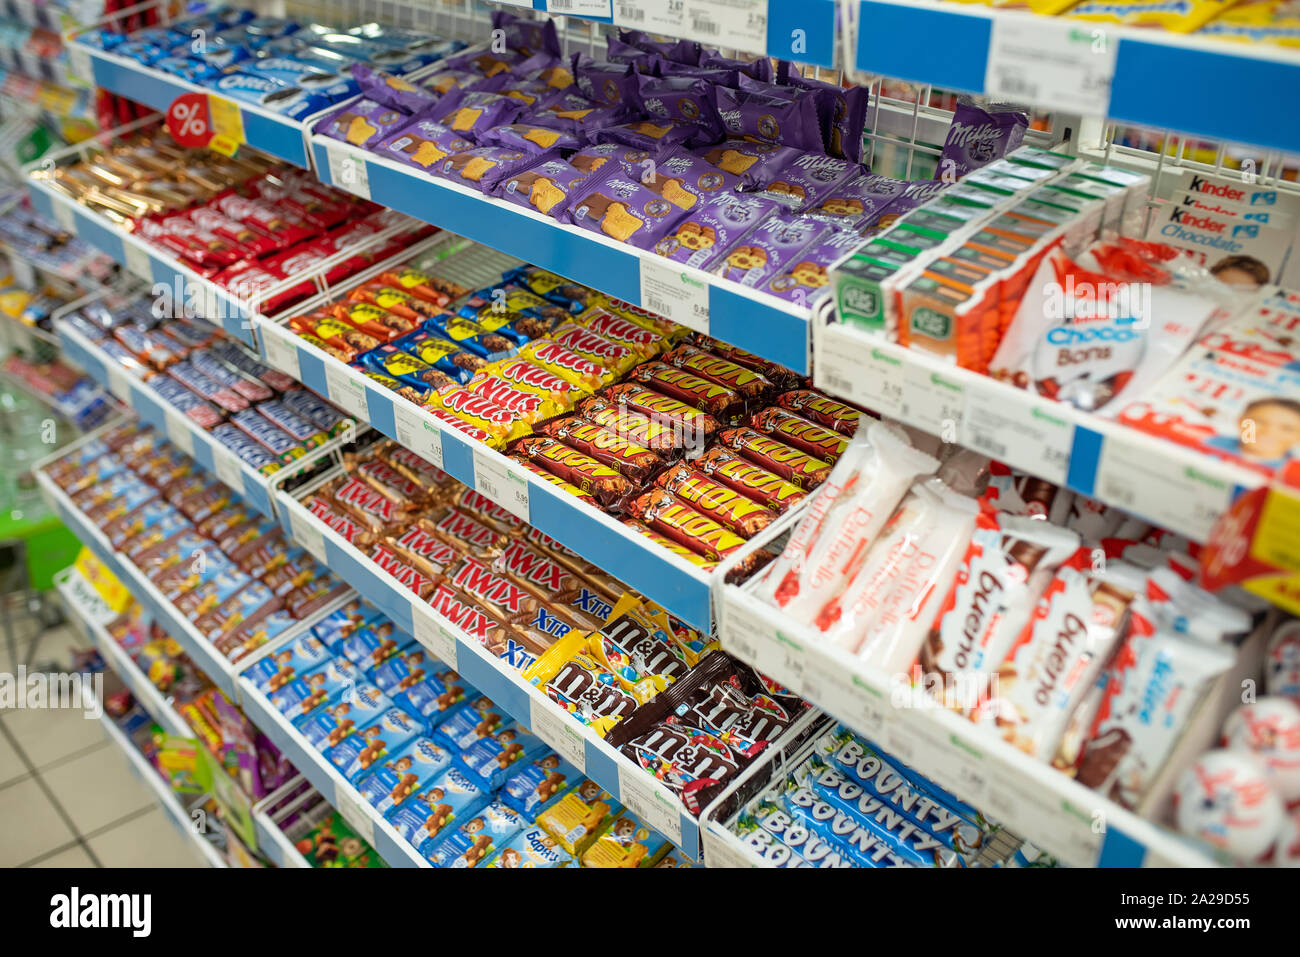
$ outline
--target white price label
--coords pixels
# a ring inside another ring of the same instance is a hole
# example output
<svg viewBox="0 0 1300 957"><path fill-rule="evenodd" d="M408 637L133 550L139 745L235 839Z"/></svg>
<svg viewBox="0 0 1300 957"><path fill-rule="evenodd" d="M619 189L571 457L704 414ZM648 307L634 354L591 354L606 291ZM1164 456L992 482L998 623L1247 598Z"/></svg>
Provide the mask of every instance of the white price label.
<svg viewBox="0 0 1300 957"><path fill-rule="evenodd" d="M273 367L301 381L301 374L298 356L297 337L288 328L269 322L260 325L265 356L268 363Z"/></svg>
<svg viewBox="0 0 1300 957"><path fill-rule="evenodd" d="M90 85L94 86L93 63L92 56L86 48L80 44L74 42L66 44L68 59L68 68L71 75L76 78L81 80Z"/></svg>
<svg viewBox="0 0 1300 957"><path fill-rule="evenodd" d="M614 0L613 9L613 21L617 26L638 29L669 36L680 36L685 19L685 0Z"/></svg>
<svg viewBox="0 0 1300 957"><path fill-rule="evenodd" d="M178 449L190 457L194 457L194 436L184 415L179 412L169 408L165 408L164 413L168 438Z"/></svg>
<svg viewBox="0 0 1300 957"><path fill-rule="evenodd" d="M546 698L539 695L532 695L530 699L530 730L549 745L563 758L580 770L585 769L585 741L574 720L559 709Z"/></svg>
<svg viewBox="0 0 1300 957"><path fill-rule="evenodd" d="M105 363L105 369L108 382L108 390L125 404L130 404L131 399L128 374L110 357Z"/></svg>
<svg viewBox="0 0 1300 957"><path fill-rule="evenodd" d="M1136 513L1164 527L1171 528L1198 541L1208 540L1212 526L1231 503L1234 482L1213 474L1213 467L1198 467L1181 462L1179 458L1152 454L1150 447L1108 434L1104 440L1094 488L1097 499Z"/></svg>
<svg viewBox="0 0 1300 957"><path fill-rule="evenodd" d="M682 845L681 803L651 775L637 765L621 760L618 766L619 800L648 825L677 845Z"/></svg>
<svg viewBox="0 0 1300 957"><path fill-rule="evenodd" d="M687 35L717 46L755 53L765 53L767 49L768 0L685 0Z"/></svg>
<svg viewBox="0 0 1300 957"><path fill-rule="evenodd" d="M325 370L328 398L357 419L359 424L369 424L368 400L365 385L353 378L351 371L344 367L339 367L331 362L326 363Z"/></svg>
<svg viewBox="0 0 1300 957"><path fill-rule="evenodd" d="M55 197L52 202L54 217L60 228L64 231L76 235L76 226L72 201Z"/></svg>
<svg viewBox="0 0 1300 957"><path fill-rule="evenodd" d="M513 470L503 457L476 449L473 453L474 488L508 510L526 523L530 522L529 484L526 478Z"/></svg>
<svg viewBox="0 0 1300 957"><path fill-rule="evenodd" d="M345 820L361 838L373 846L374 840L375 821L369 812L369 805L345 784L341 783L336 785L335 806Z"/></svg>
<svg viewBox="0 0 1300 957"><path fill-rule="evenodd" d="M887 725L893 721L893 704L887 692L879 691L853 672L850 665L843 664L823 654L821 648L815 648L805 656L802 695L811 702L824 708L873 741L882 742L887 734Z"/></svg>
<svg viewBox="0 0 1300 957"><path fill-rule="evenodd" d="M965 389L956 377L909 362L903 369L903 408L899 411L900 418L949 442L956 442L960 436L965 400Z"/></svg>
<svg viewBox="0 0 1300 957"><path fill-rule="evenodd" d="M148 252L141 246L123 239L125 267L131 274L148 282L153 282L152 264Z"/></svg>
<svg viewBox="0 0 1300 957"><path fill-rule="evenodd" d="M294 540L306 550L322 565L326 565L326 556L323 536L321 531L312 524L310 519L302 516L295 511L291 513L291 528Z"/></svg>
<svg viewBox="0 0 1300 957"><path fill-rule="evenodd" d="M993 18L985 80L985 92L989 97L1007 99L1084 116L1108 116L1119 40L1099 26L1060 19L1028 15Z"/></svg>
<svg viewBox="0 0 1300 957"><path fill-rule="evenodd" d="M439 468L443 468L443 451L441 430L427 415L416 409L414 405L398 398L393 401L395 424L395 429L399 443Z"/></svg>
<svg viewBox="0 0 1300 957"><path fill-rule="evenodd" d="M35 291L37 287L37 279L34 266L27 260L19 256L16 252L10 251L8 257L11 272L16 285L28 291Z"/></svg>
<svg viewBox="0 0 1300 957"><path fill-rule="evenodd" d="M640 294L642 307L698 332L707 334L709 330L709 287L707 282L682 267L648 254L641 262L640 281Z"/></svg>
<svg viewBox="0 0 1300 957"><path fill-rule="evenodd" d="M368 200L370 199L370 190L368 178L368 168L365 159L353 155L336 146L326 146L329 171L332 184L338 187Z"/></svg>
<svg viewBox="0 0 1300 957"><path fill-rule="evenodd" d="M976 806L982 806L987 797L991 780L991 772L981 754L960 741L954 740L953 760L956 783L952 790L963 800Z"/></svg>
<svg viewBox="0 0 1300 957"><path fill-rule="evenodd" d="M214 444L212 448L215 474L219 480L242 496L244 492L243 473L240 462L234 454L220 445Z"/></svg>
<svg viewBox="0 0 1300 957"><path fill-rule="evenodd" d="M702 836L703 844L704 865L708 868L748 868L756 866L732 842L716 835L710 829L704 831Z"/></svg>
<svg viewBox="0 0 1300 957"><path fill-rule="evenodd" d="M903 381L904 360L899 349L856 336L845 336L836 339L821 351L820 362L814 373L818 385L881 414L899 416L903 406Z"/></svg>
<svg viewBox="0 0 1300 957"><path fill-rule="evenodd" d="M724 648L798 693L803 693L803 669L798 657L789 655L787 646L783 644L772 622L771 615L759 610L752 609L739 601L731 600L724 604L722 619L721 641Z"/></svg>
<svg viewBox="0 0 1300 957"><path fill-rule="evenodd" d="M453 670L457 668L457 642L454 635L433 618L426 603L417 601L413 603L412 613L414 638L423 646L431 651L436 657Z"/></svg>
<svg viewBox="0 0 1300 957"><path fill-rule="evenodd" d="M1065 483L1073 444L1074 426L1064 411L1045 402L1026 401L1023 393L1006 389L981 388L966 390L966 405L960 433L960 444L1059 485Z"/></svg>
<svg viewBox="0 0 1300 957"><path fill-rule="evenodd" d="M554 15L570 15L594 17L612 17L611 0L546 0L546 7L548 12Z"/></svg>

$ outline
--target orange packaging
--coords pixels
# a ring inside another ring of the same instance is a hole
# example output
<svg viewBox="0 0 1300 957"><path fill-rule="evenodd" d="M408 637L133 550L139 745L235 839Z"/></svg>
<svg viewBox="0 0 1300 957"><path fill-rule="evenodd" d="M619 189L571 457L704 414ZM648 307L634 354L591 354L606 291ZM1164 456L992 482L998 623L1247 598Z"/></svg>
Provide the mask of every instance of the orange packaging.
<svg viewBox="0 0 1300 957"><path fill-rule="evenodd" d="M998 281L992 274L973 284L966 284L928 268L920 275L910 280L899 292L900 315L899 338L901 343L949 360L964 368L983 373L986 369L985 342L988 327L996 328L998 313Z"/></svg>

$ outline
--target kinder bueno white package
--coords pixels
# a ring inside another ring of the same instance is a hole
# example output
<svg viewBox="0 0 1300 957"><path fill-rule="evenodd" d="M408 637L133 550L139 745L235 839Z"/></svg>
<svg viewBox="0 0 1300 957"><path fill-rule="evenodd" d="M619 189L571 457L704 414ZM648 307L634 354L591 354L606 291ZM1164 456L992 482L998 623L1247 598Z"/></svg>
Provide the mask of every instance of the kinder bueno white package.
<svg viewBox="0 0 1300 957"><path fill-rule="evenodd" d="M999 733L1008 742L1043 761L1051 761L1072 714L1112 654L1125 629L1129 606L1144 584L1141 571L1118 561L1105 562L1101 569L1093 569L1092 549L1082 548L1064 562L1036 606L1032 619L1022 630L999 669L998 695L978 707L975 719Z"/></svg>

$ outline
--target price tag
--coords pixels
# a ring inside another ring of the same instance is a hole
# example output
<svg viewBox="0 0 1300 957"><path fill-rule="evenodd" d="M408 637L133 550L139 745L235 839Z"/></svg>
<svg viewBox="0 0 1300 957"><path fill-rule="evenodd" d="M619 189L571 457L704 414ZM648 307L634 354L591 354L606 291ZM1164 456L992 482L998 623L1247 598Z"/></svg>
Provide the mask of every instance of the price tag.
<svg viewBox="0 0 1300 957"><path fill-rule="evenodd" d="M646 30L650 32L671 36L681 36L685 17L685 7L684 0L613 0L613 22L619 26Z"/></svg>
<svg viewBox="0 0 1300 957"><path fill-rule="evenodd" d="M882 414L893 416L900 415L903 405L903 380L904 360L900 350L889 348L885 344L846 335L835 339L833 347L822 350L819 367L815 372L817 383L840 395Z"/></svg>
<svg viewBox="0 0 1300 957"><path fill-rule="evenodd" d="M1197 541L1207 541L1211 529L1222 513L1228 509L1233 495L1233 482L1215 476L1212 465L1202 468L1181 463L1178 458L1152 454L1151 448L1117 435L1108 435L1104 439L1094 490L1097 498L1105 502L1136 513L1162 526L1175 529Z"/></svg>
<svg viewBox="0 0 1300 957"><path fill-rule="evenodd" d="M31 263L25 259L20 257L16 252L10 251L8 256L10 268L15 284L25 290L34 291L37 287L37 282L35 269Z"/></svg>
<svg viewBox="0 0 1300 957"><path fill-rule="evenodd" d="M70 201L55 197L52 201L53 211L56 222L63 231L76 235L76 226L73 208Z"/></svg>
<svg viewBox="0 0 1300 957"><path fill-rule="evenodd" d="M74 41L65 45L68 57L68 70L71 75L91 86L95 85L93 70L93 59L89 51L82 45Z"/></svg>
<svg viewBox="0 0 1300 957"><path fill-rule="evenodd" d="M961 444L1060 485L1065 483L1073 443L1074 425L1063 412L1046 403L1026 401L1022 393L1001 389L981 388L966 390L966 406L959 440Z"/></svg>
<svg viewBox="0 0 1300 957"><path fill-rule="evenodd" d="M904 397L899 416L910 424L923 429L950 442L956 442L960 436L965 400L965 388L952 376L929 369L914 363L906 363L903 372Z"/></svg>
<svg viewBox="0 0 1300 957"><path fill-rule="evenodd" d="M243 473L240 462L234 454L220 445L214 444L212 448L215 474L221 482L237 492L242 496L244 492Z"/></svg>
<svg viewBox="0 0 1300 957"><path fill-rule="evenodd" d="M723 647L798 693L802 693L802 668L797 675L786 668L786 653L776 636L771 616L762 614L737 601L727 601L723 609L721 639Z"/></svg>
<svg viewBox="0 0 1300 957"><path fill-rule="evenodd" d="M954 791L966 802L981 807L987 797L992 775L991 771L982 754L954 735L949 735L952 746L951 755L955 780Z"/></svg>
<svg viewBox="0 0 1300 957"><path fill-rule="evenodd" d="M893 706L887 692L877 690L846 666L815 649L805 657L803 687L801 693L806 699L830 711L871 740L878 742L885 740L887 725L893 721Z"/></svg>
<svg viewBox="0 0 1300 957"><path fill-rule="evenodd" d="M474 449L473 454L474 487L526 523L530 522L529 484L526 478L515 472L503 457Z"/></svg>
<svg viewBox="0 0 1300 957"><path fill-rule="evenodd" d="M713 834L711 830L704 830L703 835L703 845L704 863L707 868L749 868L755 866L743 853L728 840Z"/></svg>
<svg viewBox="0 0 1300 957"><path fill-rule="evenodd" d="M619 800L646 823L675 844L682 844L681 805L656 779L637 765L621 760L618 766Z"/></svg>
<svg viewBox="0 0 1300 957"><path fill-rule="evenodd" d="M327 155L330 177L333 185L366 199L370 200L370 190L368 176L368 168L365 160L334 146L327 146Z"/></svg>
<svg viewBox="0 0 1300 957"><path fill-rule="evenodd" d="M123 239L125 266L130 273L148 282L153 282L152 266L149 254L143 247Z"/></svg>
<svg viewBox="0 0 1300 957"><path fill-rule="evenodd" d="M1118 40L1099 27L1046 17L1013 15L993 17L985 79L985 94L995 98L1005 98L1049 109L1087 116L1106 116L1109 112L1111 85L1114 77Z"/></svg>
<svg viewBox="0 0 1300 957"><path fill-rule="evenodd" d="M572 719L553 705L549 700L538 695L530 696L530 729L565 759L580 770L585 769L585 740Z"/></svg>
<svg viewBox="0 0 1300 957"><path fill-rule="evenodd" d="M431 616L428 605L423 602L413 602L412 614L414 635L418 643L427 648L446 665L454 670L457 666L457 658L458 654L456 637L448 630Z"/></svg>
<svg viewBox="0 0 1300 957"><path fill-rule="evenodd" d="M190 457L194 457L194 436L188 424L188 420L180 413L169 408L165 408L164 413L168 438L176 447Z"/></svg>
<svg viewBox="0 0 1300 957"><path fill-rule="evenodd" d="M641 260L640 291L642 307L696 331L707 334L709 330L709 287L706 281L691 274L687 270L656 257L648 255Z"/></svg>
<svg viewBox="0 0 1300 957"><path fill-rule="evenodd" d="M443 468L443 451L441 430L412 404L396 398L393 403L394 409L395 429L399 443L439 468Z"/></svg>
<svg viewBox="0 0 1300 957"><path fill-rule="evenodd" d="M265 356L271 366L301 381L301 375L296 342L297 338L287 327L268 322L260 325Z"/></svg>
<svg viewBox="0 0 1300 957"><path fill-rule="evenodd" d="M328 398L357 419L359 424L369 424L368 401L364 384L353 379L346 368L327 363L325 369Z"/></svg>
<svg viewBox="0 0 1300 957"><path fill-rule="evenodd" d="M128 406L131 400L128 374L111 358L105 362L105 369L108 382L108 388L111 393Z"/></svg>
<svg viewBox="0 0 1300 957"><path fill-rule="evenodd" d="M686 18L685 24L689 36L722 47L757 53L767 52L768 0L685 0Z"/></svg>
<svg viewBox="0 0 1300 957"><path fill-rule="evenodd" d="M294 540L306 550L322 565L326 565L326 555L322 532L312 524L309 519L293 511L291 515L291 528Z"/></svg>
<svg viewBox="0 0 1300 957"><path fill-rule="evenodd" d="M368 812L370 806L345 784L336 784L335 806L345 820L359 836L372 846L374 845L375 820Z"/></svg>
<svg viewBox="0 0 1300 957"><path fill-rule="evenodd" d="M611 5L611 0L546 0L547 12L557 15L569 15L610 18L612 14Z"/></svg>

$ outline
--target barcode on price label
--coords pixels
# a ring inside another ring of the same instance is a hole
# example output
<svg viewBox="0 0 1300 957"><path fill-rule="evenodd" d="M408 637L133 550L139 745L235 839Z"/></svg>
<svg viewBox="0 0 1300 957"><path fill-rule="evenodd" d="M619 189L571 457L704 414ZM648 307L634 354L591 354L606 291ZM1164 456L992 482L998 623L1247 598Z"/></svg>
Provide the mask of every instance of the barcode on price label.
<svg viewBox="0 0 1300 957"><path fill-rule="evenodd" d="M399 443L439 468L443 468L443 455L442 434L439 428L423 413L399 397L394 402L395 429Z"/></svg>
<svg viewBox="0 0 1300 957"><path fill-rule="evenodd" d="M295 335L286 328L272 323L261 324L264 353L268 363L275 368L286 373L292 377L301 380L301 374Z"/></svg>
<svg viewBox="0 0 1300 957"><path fill-rule="evenodd" d="M456 637L441 624L433 619L426 604L422 602L413 602L412 614L414 637L421 645L429 649L436 657L453 670L458 666L457 658L458 654Z"/></svg>
<svg viewBox="0 0 1300 957"><path fill-rule="evenodd" d="M473 453L474 487L498 504L503 506L525 522L530 522L529 484L526 478L515 472L503 458L475 449Z"/></svg>
<svg viewBox="0 0 1300 957"><path fill-rule="evenodd" d="M634 26L671 36L681 36L686 22L685 17L684 0L615 0L613 22L619 26Z"/></svg>
<svg viewBox="0 0 1300 957"><path fill-rule="evenodd" d="M566 760L580 770L585 769L585 741L575 722L566 712L562 712L546 698L538 695L530 697L530 730L548 744Z"/></svg>
<svg viewBox="0 0 1300 957"><path fill-rule="evenodd" d="M706 19L701 18L698 14L692 15L691 25L692 31L710 37L716 37L720 31L720 27L718 24Z"/></svg>
<svg viewBox="0 0 1300 957"><path fill-rule="evenodd" d="M654 257L642 258L640 277L641 305L646 309L696 331L707 334L709 330L709 286L705 280L670 262L666 266Z"/></svg>
<svg viewBox="0 0 1300 957"><path fill-rule="evenodd" d="M617 24L639 25L644 23L646 11L642 8L631 3L619 2L614 19Z"/></svg>
<svg viewBox="0 0 1300 957"><path fill-rule="evenodd" d="M681 813L682 809L680 802L646 771L636 765L621 760L618 767L620 801L646 823L675 844L682 845Z"/></svg>

